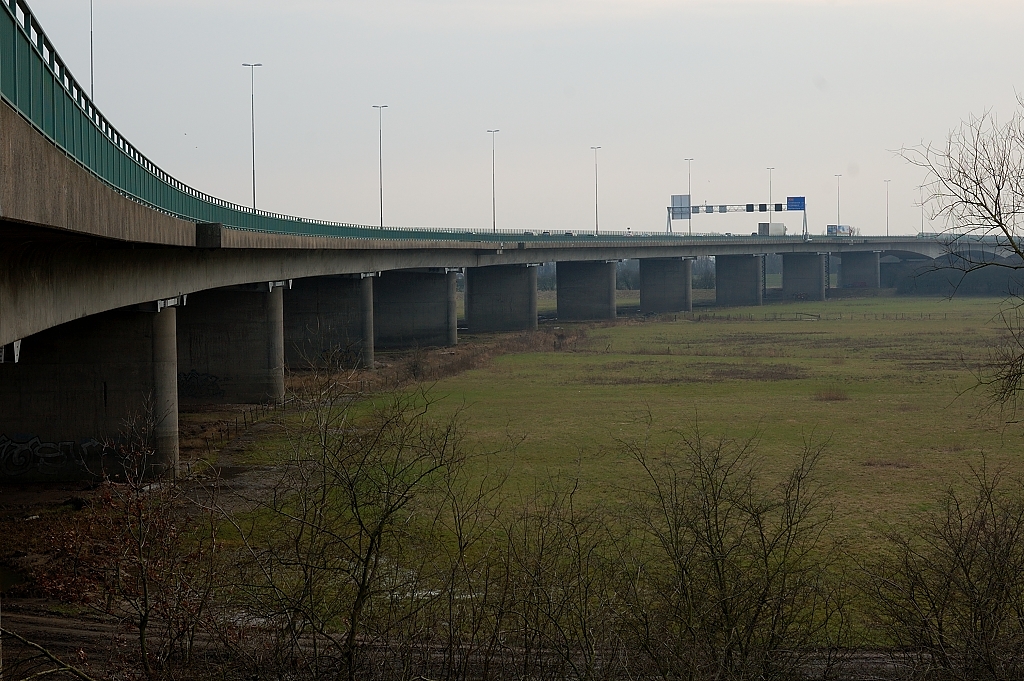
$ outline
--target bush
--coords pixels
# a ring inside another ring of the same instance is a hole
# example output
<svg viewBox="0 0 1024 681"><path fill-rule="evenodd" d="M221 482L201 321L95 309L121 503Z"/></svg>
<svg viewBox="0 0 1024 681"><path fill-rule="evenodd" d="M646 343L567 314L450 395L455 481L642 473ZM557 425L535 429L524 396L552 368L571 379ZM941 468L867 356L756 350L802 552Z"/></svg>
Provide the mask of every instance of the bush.
<svg viewBox="0 0 1024 681"><path fill-rule="evenodd" d="M865 587L877 625L887 634L890 644L904 654L898 658L912 678L1007 681L1024 678L1024 498L1021 483L989 472L984 465L967 480L967 490L948 489L938 509L919 516L907 530L889 532L887 551L866 568Z"/></svg>
<svg viewBox="0 0 1024 681"><path fill-rule="evenodd" d="M823 449L807 443L799 463L781 485L764 490L755 473L754 451L757 437L742 442L707 438L696 425L663 448L653 452L649 440L627 447L646 472L649 485L638 491L636 513L638 528L637 545L622 554L630 564L622 573L629 575L627 619L635 645L658 677L694 679L787 679L799 677L805 670L812 648L834 649L837 638L845 635L844 597L830 574L837 553L823 535L832 518L820 488L812 484L812 472ZM826 676L834 671L832 658L819 659Z"/></svg>

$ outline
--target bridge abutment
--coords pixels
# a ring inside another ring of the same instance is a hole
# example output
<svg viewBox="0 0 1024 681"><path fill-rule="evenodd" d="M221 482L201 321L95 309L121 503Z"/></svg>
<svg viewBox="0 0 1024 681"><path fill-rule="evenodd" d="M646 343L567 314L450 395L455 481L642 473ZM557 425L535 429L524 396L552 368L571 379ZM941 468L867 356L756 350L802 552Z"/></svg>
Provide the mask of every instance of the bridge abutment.
<svg viewBox="0 0 1024 681"><path fill-rule="evenodd" d="M881 284L880 269L880 252L842 252L841 257L839 284L840 288L858 287L869 288L879 288Z"/></svg>
<svg viewBox="0 0 1024 681"><path fill-rule="evenodd" d="M374 363L373 322L373 277L365 275L342 275L306 278L295 280L291 289L284 291L284 320L285 364L291 369L329 366L339 364L372 368Z"/></svg>
<svg viewBox="0 0 1024 681"><path fill-rule="evenodd" d="M376 347L400 348L420 346L455 346L457 342L456 271L445 268L438 268L430 270L398 270L383 272L372 288L374 317L373 324Z"/></svg>
<svg viewBox="0 0 1024 681"><path fill-rule="evenodd" d="M512 265L493 266L470 268L466 269L465 311L468 330L473 333L486 332L529 331L536 330L538 325L537 308L537 268L532 266Z"/></svg>
<svg viewBox="0 0 1024 681"><path fill-rule="evenodd" d="M825 266L825 254L807 253L784 253L782 257L783 265L782 270L782 286L784 299L804 299L824 302L826 289Z"/></svg>
<svg viewBox="0 0 1024 681"><path fill-rule="evenodd" d="M556 287L557 315L560 320L599 320L616 318L616 261L561 261L556 263Z"/></svg>
<svg viewBox="0 0 1024 681"><path fill-rule="evenodd" d="M692 270L693 260L689 258L653 258L640 260L640 312L646 314L651 313L692 312Z"/></svg>
<svg viewBox="0 0 1024 681"><path fill-rule="evenodd" d="M0 365L0 471L5 475L38 472L78 475L86 471L75 468L74 461L96 464L100 454L114 443L144 441L154 452L147 466L150 472L176 474L178 463L178 410L176 336L176 308L158 303L100 313L42 331L23 340L19 362Z"/></svg>
<svg viewBox="0 0 1024 681"><path fill-rule="evenodd" d="M191 402L258 403L281 400L284 396L284 357L283 286L266 283L205 291L190 295L178 318L178 357L179 389L182 400Z"/></svg>
<svg viewBox="0 0 1024 681"><path fill-rule="evenodd" d="M763 295L762 282L762 270L763 264L761 255L729 255L715 257L716 290L716 303L720 306L758 306L762 304Z"/></svg>

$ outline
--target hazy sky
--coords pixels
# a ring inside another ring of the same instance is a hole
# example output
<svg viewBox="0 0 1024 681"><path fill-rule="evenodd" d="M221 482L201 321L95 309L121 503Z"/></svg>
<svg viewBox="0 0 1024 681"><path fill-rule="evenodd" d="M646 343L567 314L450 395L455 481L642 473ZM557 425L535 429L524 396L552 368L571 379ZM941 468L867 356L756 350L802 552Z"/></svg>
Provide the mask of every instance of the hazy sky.
<svg viewBox="0 0 1024 681"><path fill-rule="evenodd" d="M592 145L600 145L600 215L602 228L663 231L669 194L687 191L687 157L692 157L692 192L696 203L740 203L768 201L768 166L774 166L773 199L806 194L812 233L836 220L836 177L841 172L841 219L871 235L885 232L885 182L889 177L891 232L914 233L921 227L916 188L923 176L892 152L923 140L940 142L962 118L991 108L1006 118L1024 87L1024 56L1019 48L1024 6L1021 0L275 0L95 0L95 101L112 123L158 165L198 189L241 203L251 202L248 60L266 64L256 72L257 194L258 207L302 216L371 224L378 221L378 104L383 104L384 220L393 225L491 226L491 128L497 128L497 226L539 229L593 228L594 173ZM29 0L44 29L81 83L89 83L89 0ZM744 232L756 230L756 215L697 216L694 230ZM791 229L799 228L798 213L783 217Z"/></svg>

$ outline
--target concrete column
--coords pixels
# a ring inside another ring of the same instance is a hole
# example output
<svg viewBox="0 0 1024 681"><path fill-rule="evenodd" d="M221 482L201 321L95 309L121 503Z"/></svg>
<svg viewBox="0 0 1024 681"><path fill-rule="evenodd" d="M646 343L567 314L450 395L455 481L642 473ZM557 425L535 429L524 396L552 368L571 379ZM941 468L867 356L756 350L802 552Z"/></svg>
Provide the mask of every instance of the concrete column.
<svg viewBox="0 0 1024 681"><path fill-rule="evenodd" d="M336 365L373 367L373 277L356 275L315 277L295 280L291 289L284 290L284 312L283 317L286 366L293 369Z"/></svg>
<svg viewBox="0 0 1024 681"><path fill-rule="evenodd" d="M174 307L159 308L155 303L152 307L124 308L87 317L46 330L22 340L19 362L0 364L0 476L75 476L101 472L100 457L116 443L143 439L154 453L148 465L151 472L176 474L178 463L178 413Z"/></svg>
<svg viewBox="0 0 1024 681"><path fill-rule="evenodd" d="M262 284L258 286L215 289L190 295L178 318L178 354L179 392L184 402L256 403L281 400L284 396L284 352L283 287Z"/></svg>
<svg viewBox="0 0 1024 681"><path fill-rule="evenodd" d="M565 261L556 263L556 287L557 315L560 320L591 320L614 319L616 315L616 263L601 261Z"/></svg>
<svg viewBox="0 0 1024 681"><path fill-rule="evenodd" d="M880 254L876 252L843 252L841 256L839 283L840 288L858 287L863 288L879 288L881 284L880 267Z"/></svg>
<svg viewBox="0 0 1024 681"><path fill-rule="evenodd" d="M726 256L716 256L716 303L720 306L758 306L762 304L762 259L760 255L730 255Z"/></svg>
<svg viewBox="0 0 1024 681"><path fill-rule="evenodd" d="M399 348L421 346L451 346L457 343L456 273L439 268L435 270L396 270L383 272L373 286L374 335L376 347Z"/></svg>
<svg viewBox="0 0 1024 681"><path fill-rule="evenodd" d="M446 319L448 335L447 346L453 346L457 345L457 273L454 269L446 272L447 315Z"/></svg>
<svg viewBox="0 0 1024 681"><path fill-rule="evenodd" d="M537 268L517 265L501 265L466 269L466 315L468 330L473 333L537 330Z"/></svg>
<svg viewBox="0 0 1024 681"><path fill-rule="evenodd" d="M642 314L680 312L692 312L692 259L669 258L663 259L640 259L640 310Z"/></svg>
<svg viewBox="0 0 1024 681"><path fill-rule="evenodd" d="M361 367L368 369L375 368L374 341L373 277L366 276L360 279L360 307L362 315Z"/></svg>
<svg viewBox="0 0 1024 681"><path fill-rule="evenodd" d="M826 281L825 254L807 253L783 253L782 290L784 299L803 299L819 301L825 301Z"/></svg>
<svg viewBox="0 0 1024 681"><path fill-rule="evenodd" d="M152 408L153 412L153 442L156 456L152 466L155 473L176 476L178 472L179 454L177 345L176 330L176 307L168 307L157 313L152 313L152 328L153 348L152 352L153 376Z"/></svg>

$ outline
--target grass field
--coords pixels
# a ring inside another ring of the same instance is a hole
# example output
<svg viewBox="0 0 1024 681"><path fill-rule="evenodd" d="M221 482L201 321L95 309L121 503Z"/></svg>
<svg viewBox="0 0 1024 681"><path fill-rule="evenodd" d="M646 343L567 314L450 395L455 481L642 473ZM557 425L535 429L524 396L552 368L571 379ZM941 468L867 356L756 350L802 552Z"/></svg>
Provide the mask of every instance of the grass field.
<svg viewBox="0 0 1024 681"><path fill-rule="evenodd" d="M510 469L510 482L529 487L553 474L580 474L584 494L615 504L625 500L641 471L621 452L620 441L643 434L643 413L649 409L658 430L684 429L697 424L711 434L735 438L759 436L758 454L765 476L777 476L794 464L805 439L831 442L818 471L837 506L837 529L869 541L883 523L928 506L986 453L990 463L1022 472L1020 428L990 406L972 373L1002 338L998 299L941 299L882 297L698 311L690 319L680 314L656 320L625 319L611 325L590 325L586 341L573 351L512 354L497 357L484 366L437 382L434 391L449 409L461 404L470 434L483 448L496 449L512 434L523 438ZM636 304L625 291L619 305Z"/></svg>

